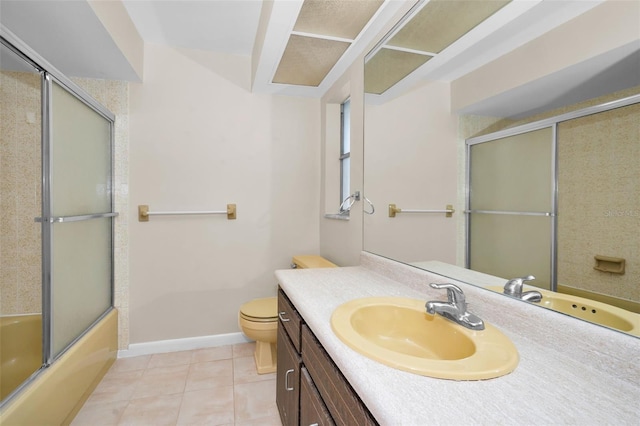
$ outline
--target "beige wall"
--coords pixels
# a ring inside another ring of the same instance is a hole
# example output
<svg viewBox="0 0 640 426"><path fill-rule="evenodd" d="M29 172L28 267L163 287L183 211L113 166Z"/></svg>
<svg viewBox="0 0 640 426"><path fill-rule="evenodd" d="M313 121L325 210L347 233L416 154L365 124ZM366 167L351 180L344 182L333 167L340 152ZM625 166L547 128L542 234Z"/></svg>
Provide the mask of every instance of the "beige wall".
<svg viewBox="0 0 640 426"><path fill-rule="evenodd" d="M130 209L130 297L131 343L236 332L238 306L252 298L274 296L276 292L275 269L288 268L292 255L319 252L319 126L319 100L253 94L249 92L251 68L250 58L176 49L149 44L145 48L144 84L131 84ZM237 203L237 220L228 220L223 216L152 217L148 223L137 222L137 205L149 204L151 211L224 209L227 203Z"/></svg>
<svg viewBox="0 0 640 426"><path fill-rule="evenodd" d="M0 269L0 315L40 313L42 308L41 291L41 226L33 220L41 214L41 119L40 78L39 74L2 71L0 75Z"/></svg>
<svg viewBox="0 0 640 426"><path fill-rule="evenodd" d="M434 82L421 87L382 105L367 105L365 116L365 194L375 203L377 210L375 214L365 216L364 250L405 262L437 260L449 263L456 263L456 217L463 214L464 204L456 204L456 127L457 121L450 111L450 85L445 82ZM387 206L392 203L402 209L442 210L450 203L458 211L449 219L443 214L399 214L394 218L389 218Z"/></svg>

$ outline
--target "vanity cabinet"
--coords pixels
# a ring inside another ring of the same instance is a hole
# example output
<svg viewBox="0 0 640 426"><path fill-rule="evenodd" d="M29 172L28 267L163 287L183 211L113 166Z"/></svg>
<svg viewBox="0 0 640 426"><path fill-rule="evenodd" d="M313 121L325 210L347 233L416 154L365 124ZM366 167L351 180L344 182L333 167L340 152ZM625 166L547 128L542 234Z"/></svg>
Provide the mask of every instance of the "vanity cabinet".
<svg viewBox="0 0 640 426"><path fill-rule="evenodd" d="M284 426L335 425L378 425L375 420L311 331L283 291L278 291L278 310L279 316L277 350L277 384L276 401L282 422Z"/></svg>
<svg viewBox="0 0 640 426"><path fill-rule="evenodd" d="M301 318L281 290L278 295L278 311L277 350L276 401L282 422L284 426L299 424L300 388L300 374L302 361L300 354L300 328Z"/></svg>

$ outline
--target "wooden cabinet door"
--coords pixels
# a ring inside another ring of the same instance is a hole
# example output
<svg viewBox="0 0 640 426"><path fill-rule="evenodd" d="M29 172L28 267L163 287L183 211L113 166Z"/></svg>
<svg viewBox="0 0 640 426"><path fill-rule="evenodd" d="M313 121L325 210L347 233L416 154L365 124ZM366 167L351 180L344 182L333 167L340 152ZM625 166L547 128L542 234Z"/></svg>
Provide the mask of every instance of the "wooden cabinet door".
<svg viewBox="0 0 640 426"><path fill-rule="evenodd" d="M328 411L309 374L307 369L303 366L301 369L301 383L300 406L300 426L331 426L335 425Z"/></svg>
<svg viewBox="0 0 640 426"><path fill-rule="evenodd" d="M299 422L300 377L301 358L296 351L281 323L278 324L277 344L277 380L276 401L283 426L297 426Z"/></svg>
<svg viewBox="0 0 640 426"><path fill-rule="evenodd" d="M302 355L303 361L314 383L332 418L336 424L344 425L371 426L378 424L346 379L307 326L302 325Z"/></svg>

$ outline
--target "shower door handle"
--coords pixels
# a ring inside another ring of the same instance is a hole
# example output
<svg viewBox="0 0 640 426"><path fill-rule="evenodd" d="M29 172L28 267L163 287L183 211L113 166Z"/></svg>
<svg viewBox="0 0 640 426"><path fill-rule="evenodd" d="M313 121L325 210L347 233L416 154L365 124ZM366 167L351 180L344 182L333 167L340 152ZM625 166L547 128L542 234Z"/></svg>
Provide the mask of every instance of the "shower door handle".
<svg viewBox="0 0 640 426"><path fill-rule="evenodd" d="M82 221L94 219L104 218L111 217L116 217L120 214L116 212L111 212L107 213L103 213L83 215L70 216L50 217L49 218L37 217L35 218L35 222L42 223L42 222L53 223L61 223Z"/></svg>

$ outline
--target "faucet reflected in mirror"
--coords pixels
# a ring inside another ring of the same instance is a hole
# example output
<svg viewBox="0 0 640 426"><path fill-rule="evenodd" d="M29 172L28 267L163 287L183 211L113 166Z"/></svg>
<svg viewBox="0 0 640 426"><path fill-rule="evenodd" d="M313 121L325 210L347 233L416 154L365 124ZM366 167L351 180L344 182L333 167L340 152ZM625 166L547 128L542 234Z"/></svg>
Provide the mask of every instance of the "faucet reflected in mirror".
<svg viewBox="0 0 640 426"><path fill-rule="evenodd" d="M510 279L505 285L503 290L503 294L519 299L530 302L540 302L542 299L542 294L538 291L534 290L523 292L523 287L525 282L535 280L535 276L529 275L528 276L519 278Z"/></svg>
<svg viewBox="0 0 640 426"><path fill-rule="evenodd" d="M364 217L363 250L408 264L414 264L432 260L462 266L508 241L517 242L524 256L516 259L507 247L500 256L488 259L489 267L471 264L469 268L506 279L533 273L538 279L528 284L599 301L634 312L640 312L640 266L638 262L640 203L640 98L628 105L550 124L548 134L557 140L544 148L549 172L544 181L531 178L520 192L525 199L531 195L535 185L547 189L548 215L524 216L528 222L545 222L533 232L544 238L535 243L518 235L534 228L520 221L521 215L511 219L496 207L494 214L478 213L471 220L472 228L482 222L512 222L507 228L488 228L486 235L491 247L481 244L481 239L467 241L469 226L466 140L627 98L640 94L640 41L636 41L573 63L567 70L572 72L592 68L598 60L601 66L577 86L559 72L541 77L529 83L460 110L453 110L455 79L466 77L462 70L449 79L417 78L411 74L385 94L366 90L370 79L380 75L370 60L365 66L364 191L380 205L437 206L457 201L452 207L459 212L453 220L434 215L408 215L392 219L383 214ZM531 156L520 162L509 157L510 146L503 157L487 158L487 173L514 163L519 175L536 175ZM596 268L597 258L626 258L625 272L616 274ZM538 294L523 291L516 281L510 281L512 290L504 289L506 295L536 302ZM532 67L551 58L522 55L513 70ZM478 73L486 78L481 84L490 87L497 84L490 73ZM489 195L501 203L503 192L494 188ZM550 83L554 79L564 79L566 87L557 88ZM393 36L382 42L383 47Z"/></svg>

